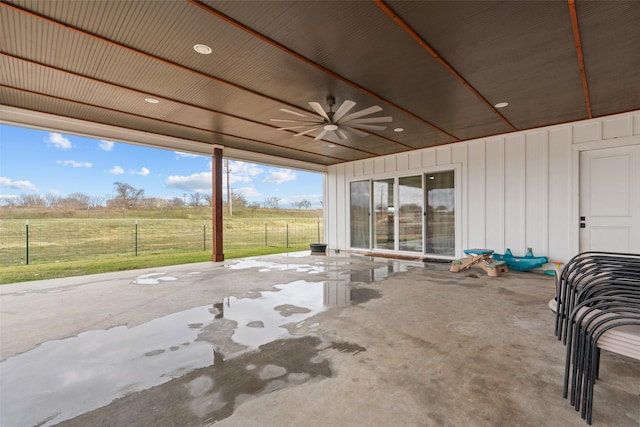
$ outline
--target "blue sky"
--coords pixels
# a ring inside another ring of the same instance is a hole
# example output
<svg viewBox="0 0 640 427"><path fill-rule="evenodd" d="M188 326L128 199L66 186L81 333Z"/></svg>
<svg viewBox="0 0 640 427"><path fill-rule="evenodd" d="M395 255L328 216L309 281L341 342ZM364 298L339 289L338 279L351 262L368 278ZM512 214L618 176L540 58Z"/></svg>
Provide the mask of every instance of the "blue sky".
<svg viewBox="0 0 640 427"><path fill-rule="evenodd" d="M185 197L194 192L211 194L211 158L166 150L156 149L113 141L100 140L71 135L5 125L0 125L0 203L23 193L44 195L51 194L63 197L78 192L94 197L111 198L114 193L114 181L126 183L137 189L144 189L145 197L156 197L170 199L174 197ZM278 207L291 208L293 202L309 200L314 208L320 208L323 190L323 175L315 173L230 160L230 185L233 192L243 195L249 203L256 202L263 206L265 199L276 197L280 199ZM223 183L226 197L226 172Z"/></svg>

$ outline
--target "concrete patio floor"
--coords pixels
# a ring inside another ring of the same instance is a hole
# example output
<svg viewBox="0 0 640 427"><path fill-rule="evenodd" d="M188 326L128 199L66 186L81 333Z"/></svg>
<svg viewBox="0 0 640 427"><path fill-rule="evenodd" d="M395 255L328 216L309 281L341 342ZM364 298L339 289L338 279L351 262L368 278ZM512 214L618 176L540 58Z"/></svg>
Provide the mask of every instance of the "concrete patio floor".
<svg viewBox="0 0 640 427"><path fill-rule="evenodd" d="M65 426L361 426L583 426L587 424L562 396L565 348L553 334L553 314L546 305L555 292L554 278L542 274L510 272L491 279L479 268L451 274L447 265L347 254L311 255L307 252L149 269L0 286L0 426ZM593 426L640 426L640 362L603 351L600 378L595 387Z"/></svg>

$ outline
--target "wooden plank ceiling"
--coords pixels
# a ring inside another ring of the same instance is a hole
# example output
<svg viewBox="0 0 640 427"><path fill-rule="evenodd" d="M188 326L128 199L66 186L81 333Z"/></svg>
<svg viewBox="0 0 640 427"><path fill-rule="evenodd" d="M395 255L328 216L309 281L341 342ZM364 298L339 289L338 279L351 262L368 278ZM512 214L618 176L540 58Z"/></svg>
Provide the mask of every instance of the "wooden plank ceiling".
<svg viewBox="0 0 640 427"><path fill-rule="evenodd" d="M481 137L640 109L640 3L632 1L341 1L216 1L4 0L0 5L0 102L7 107L192 141L204 154L214 143L250 156L265 155L302 162L318 167ZM357 103L350 113L378 104L383 110L365 117L392 116L385 129L364 129L366 137L348 131L344 140L332 131L315 140L321 129L297 136L303 129L279 130L283 123L270 120L301 118L280 109L315 115L308 102L317 101L328 111L327 96L335 97L334 111L347 99ZM195 51L194 44L209 45L212 53L204 55ZM495 108L499 102L509 102L506 108ZM151 97L159 103L144 102Z"/></svg>

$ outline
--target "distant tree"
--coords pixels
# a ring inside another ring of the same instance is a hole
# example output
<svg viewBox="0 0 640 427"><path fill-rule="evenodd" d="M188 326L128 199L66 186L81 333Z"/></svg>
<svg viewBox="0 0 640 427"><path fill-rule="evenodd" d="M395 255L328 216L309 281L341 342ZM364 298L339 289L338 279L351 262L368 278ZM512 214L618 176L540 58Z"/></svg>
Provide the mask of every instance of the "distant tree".
<svg viewBox="0 0 640 427"><path fill-rule="evenodd" d="M44 196L46 204L46 205L50 207L54 207L60 205L61 200L60 196L53 194L49 193Z"/></svg>
<svg viewBox="0 0 640 427"><path fill-rule="evenodd" d="M89 206L90 196L79 192L75 192L70 194L65 198L61 200L61 204L71 207L76 208L84 208Z"/></svg>
<svg viewBox="0 0 640 427"><path fill-rule="evenodd" d="M247 202L246 198L242 194L235 192L232 190L231 194L234 208L242 208L246 207L248 202Z"/></svg>
<svg viewBox="0 0 640 427"><path fill-rule="evenodd" d="M139 200L141 200L144 196L144 189L137 189L128 184L120 182L114 182L114 184L116 195L116 200L118 205L124 207L133 207L137 206Z"/></svg>
<svg viewBox="0 0 640 427"><path fill-rule="evenodd" d="M204 194L203 197L203 199L207 205L208 206L212 206L212 196L208 194Z"/></svg>
<svg viewBox="0 0 640 427"><path fill-rule="evenodd" d="M96 207L103 206L106 200L106 197L104 196L92 196L91 198L90 196L89 204L90 206L95 208Z"/></svg>
<svg viewBox="0 0 640 427"><path fill-rule="evenodd" d="M23 193L18 196L17 204L21 206L45 206L45 199L41 196L37 194L29 194Z"/></svg>
<svg viewBox="0 0 640 427"><path fill-rule="evenodd" d="M17 196L8 195L6 196L0 196L0 205L9 206L14 206L16 205L18 200Z"/></svg>
<svg viewBox="0 0 640 427"><path fill-rule="evenodd" d="M310 208L312 204L309 200L303 199L300 203L300 208L308 209Z"/></svg>
<svg viewBox="0 0 640 427"><path fill-rule="evenodd" d="M266 208L272 208L277 209L278 207L278 205L281 199L276 197L265 198L264 204Z"/></svg>
<svg viewBox="0 0 640 427"><path fill-rule="evenodd" d="M197 192L190 194L190 200L189 204L192 206L198 206L200 205L202 200L203 200L203 196L201 193Z"/></svg>
<svg viewBox="0 0 640 427"><path fill-rule="evenodd" d="M179 197L173 197L168 201L170 206L175 207L183 207L185 203L184 204L184 199Z"/></svg>

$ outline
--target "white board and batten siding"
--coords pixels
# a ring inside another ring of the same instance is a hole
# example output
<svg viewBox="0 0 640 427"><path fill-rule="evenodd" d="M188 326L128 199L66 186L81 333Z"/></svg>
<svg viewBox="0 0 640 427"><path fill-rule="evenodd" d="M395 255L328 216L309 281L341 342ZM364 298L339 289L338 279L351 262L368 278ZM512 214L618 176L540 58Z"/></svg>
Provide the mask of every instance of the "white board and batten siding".
<svg viewBox="0 0 640 427"><path fill-rule="evenodd" d="M566 261L579 251L579 155L581 151L640 144L640 110L628 113L456 143L387 156L335 165L328 168L326 207L327 222L325 240L330 249L349 249L349 186L351 181L383 177L415 175L449 169L456 170L459 189L456 257L461 257L465 248L490 248L501 254L509 247L515 255L524 255L526 248L532 248L534 255L547 256L550 260ZM640 176L640 171L634 171L634 176Z"/></svg>

